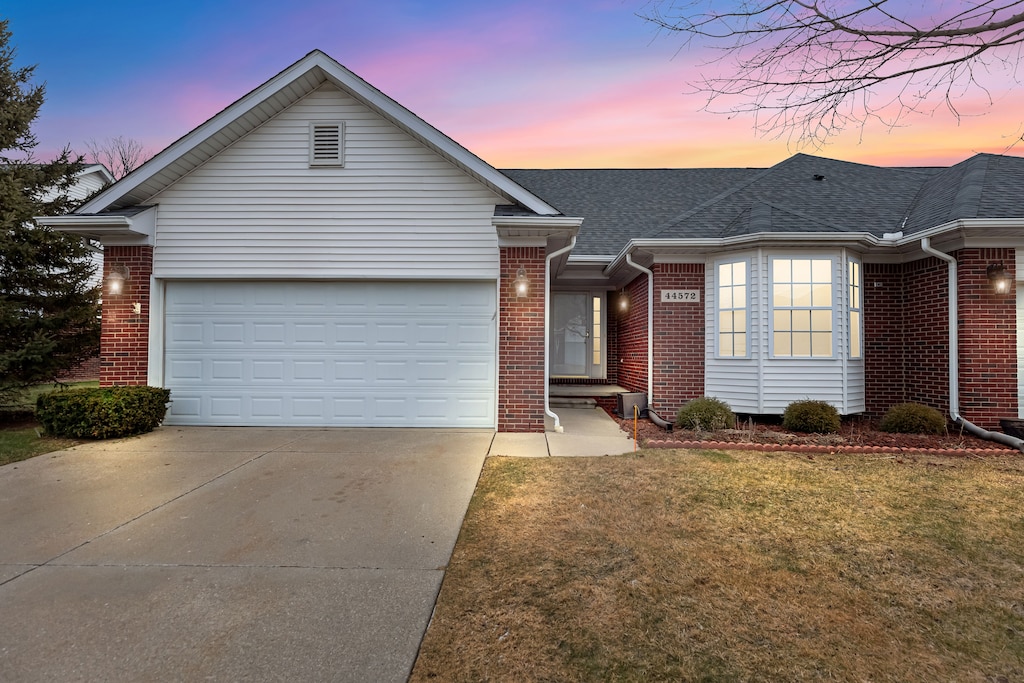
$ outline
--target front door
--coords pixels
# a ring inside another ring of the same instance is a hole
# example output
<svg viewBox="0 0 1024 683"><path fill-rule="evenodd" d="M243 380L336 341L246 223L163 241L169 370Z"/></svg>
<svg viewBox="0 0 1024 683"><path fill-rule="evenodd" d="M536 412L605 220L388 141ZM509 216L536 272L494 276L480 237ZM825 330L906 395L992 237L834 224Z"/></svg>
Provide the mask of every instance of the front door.
<svg viewBox="0 0 1024 683"><path fill-rule="evenodd" d="M603 326L604 320L603 293L589 292L553 292L551 300L550 351L550 374L554 377L571 377L604 378L604 343Z"/></svg>

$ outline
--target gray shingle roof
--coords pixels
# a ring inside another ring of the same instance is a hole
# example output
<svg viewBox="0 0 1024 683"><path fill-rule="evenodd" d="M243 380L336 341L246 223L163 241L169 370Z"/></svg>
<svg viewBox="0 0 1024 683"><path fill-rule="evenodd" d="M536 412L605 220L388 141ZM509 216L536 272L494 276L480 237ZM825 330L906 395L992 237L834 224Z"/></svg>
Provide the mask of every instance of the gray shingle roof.
<svg viewBox="0 0 1024 683"><path fill-rule="evenodd" d="M502 172L567 215L584 217L574 254L600 256L616 254L630 238L719 238L763 232L810 233L865 232L880 236L902 230L907 234L960 218L1024 217L1024 158L981 154L948 168L913 167L887 168L798 154L768 169L631 169L509 170Z"/></svg>
<svg viewBox="0 0 1024 683"><path fill-rule="evenodd" d="M905 233L909 234L958 219L1024 217L1024 158L989 154L978 154L937 174L925 184L908 217Z"/></svg>
<svg viewBox="0 0 1024 683"><path fill-rule="evenodd" d="M931 174L917 170L875 167L798 154L765 171L742 185L731 188L713 199L679 217L651 236L666 238L698 237L713 238L762 232L867 232L879 235L898 231L916 195ZM758 204L766 204L774 209L759 221L737 219Z"/></svg>
<svg viewBox="0 0 1024 683"><path fill-rule="evenodd" d="M584 217L584 223L573 253L584 255L615 255L630 238L647 236L676 217L734 185L760 173L761 169L580 169L558 170L502 170L504 174L561 211L564 215Z"/></svg>

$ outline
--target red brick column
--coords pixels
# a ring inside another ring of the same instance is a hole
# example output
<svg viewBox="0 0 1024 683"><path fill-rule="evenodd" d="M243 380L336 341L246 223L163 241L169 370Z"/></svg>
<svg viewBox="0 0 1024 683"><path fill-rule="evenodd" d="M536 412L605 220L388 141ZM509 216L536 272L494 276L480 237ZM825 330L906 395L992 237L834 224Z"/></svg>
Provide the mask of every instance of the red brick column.
<svg viewBox="0 0 1024 683"><path fill-rule="evenodd" d="M907 401L904 371L906 366L904 361L906 341L904 331L904 264L891 264L865 263L863 282L863 351L864 355L866 414L878 419L892 406ZM930 306L938 306L942 302L936 302L934 292L929 298ZM918 334L932 331L915 327Z"/></svg>
<svg viewBox="0 0 1024 683"><path fill-rule="evenodd" d="M987 266L1001 262L1010 276L1015 276L1015 249L998 249L964 249L955 254L958 260L959 310L958 322L959 336L960 411L964 418L980 427L991 430L1000 430L999 419L1017 417L1016 281L1005 294L996 293L987 277Z"/></svg>
<svg viewBox="0 0 1024 683"><path fill-rule="evenodd" d="M617 367L616 375L619 385L632 392L647 393L648 387L647 376L648 372L647 359L647 275L641 274L625 286L625 292L629 299L629 309L624 313L618 311L614 305L609 308L609 316L614 316L617 342L617 357L608 356L609 367L614 363Z"/></svg>
<svg viewBox="0 0 1024 683"><path fill-rule="evenodd" d="M505 247L500 249L498 389L498 432L544 432L544 289L545 249L540 247ZM530 283L528 296L521 298L516 296L513 284L519 268L524 268Z"/></svg>
<svg viewBox="0 0 1024 683"><path fill-rule="evenodd" d="M665 419L672 419L683 404L704 394L705 338L705 264L655 264L652 269L655 277L654 298L654 365L653 408ZM661 302L661 290L695 290L699 292L698 302Z"/></svg>
<svg viewBox="0 0 1024 683"><path fill-rule="evenodd" d="M929 405L945 415L949 413L949 380L948 265L934 256L904 264L903 286L902 290L903 302L899 315L903 326L903 366L904 400Z"/></svg>
<svg viewBox="0 0 1024 683"><path fill-rule="evenodd" d="M153 266L153 248L149 246L107 246L104 251L104 289L102 305L100 356L100 386L127 386L147 384L149 316L150 308L150 282ZM116 265L129 268L129 275L120 294L111 294L106 283L106 277ZM133 304L139 304L139 312L135 311Z"/></svg>

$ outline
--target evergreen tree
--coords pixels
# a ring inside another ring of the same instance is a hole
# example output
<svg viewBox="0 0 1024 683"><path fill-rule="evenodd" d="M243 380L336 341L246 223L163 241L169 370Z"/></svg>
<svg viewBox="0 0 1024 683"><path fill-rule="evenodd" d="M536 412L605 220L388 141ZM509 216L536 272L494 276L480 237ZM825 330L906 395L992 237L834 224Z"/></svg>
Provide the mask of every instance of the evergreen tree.
<svg viewBox="0 0 1024 683"><path fill-rule="evenodd" d="M73 158L68 148L50 163L39 163L32 155L37 142L30 129L44 100L44 86L29 84L35 67L14 67L15 51L6 19L0 22L0 404L8 403L26 386L55 380L61 372L96 354L99 344L98 289L89 283L94 271L89 249L80 238L37 226L31 221L34 216L63 214L75 207L66 194L83 166L80 158Z"/></svg>

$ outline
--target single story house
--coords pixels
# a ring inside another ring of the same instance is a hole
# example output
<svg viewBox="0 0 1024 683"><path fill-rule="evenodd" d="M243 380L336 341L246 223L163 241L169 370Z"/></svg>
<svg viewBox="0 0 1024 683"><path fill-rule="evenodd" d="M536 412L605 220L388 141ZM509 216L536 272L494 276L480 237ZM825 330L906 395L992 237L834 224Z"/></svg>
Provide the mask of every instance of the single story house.
<svg viewBox="0 0 1024 683"><path fill-rule="evenodd" d="M481 427L507 431L542 431L551 383L612 384L646 394L653 409L667 417L694 396L717 396L739 413L778 414L794 399L825 399L843 414L878 415L897 402L919 401L992 429L1000 418L1021 416L1023 340L1016 248L1024 244L1024 158L979 154L949 168L881 168L798 154L768 169L497 170L321 52L314 51L196 128L71 214L38 222L103 242L105 278L119 289L104 293L101 384L162 386L173 392L168 424Z"/></svg>

